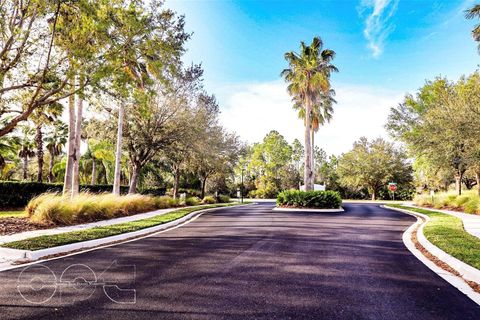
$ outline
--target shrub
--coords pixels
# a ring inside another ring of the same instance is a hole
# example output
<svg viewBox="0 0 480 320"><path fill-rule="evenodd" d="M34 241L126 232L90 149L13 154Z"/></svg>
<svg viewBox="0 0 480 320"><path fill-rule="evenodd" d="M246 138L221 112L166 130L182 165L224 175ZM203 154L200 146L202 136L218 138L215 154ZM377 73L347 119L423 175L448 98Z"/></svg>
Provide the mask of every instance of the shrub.
<svg viewBox="0 0 480 320"><path fill-rule="evenodd" d="M230 197L227 195L219 195L217 198L217 202L220 203L229 203L230 201Z"/></svg>
<svg viewBox="0 0 480 320"><path fill-rule="evenodd" d="M151 211L157 209L161 209L179 206L179 201L169 197L155 197L138 194L120 196L116 196L112 194L98 194L82 193L71 199L55 193L47 193L36 197L30 201L26 208L26 210L32 222L47 223L51 223L59 225L69 225L96 221L131 215ZM198 199L195 204L199 203Z"/></svg>
<svg viewBox="0 0 480 320"><path fill-rule="evenodd" d="M162 209L174 207L178 207L180 205L179 200L168 196L163 196L159 197L156 197L154 198L157 209Z"/></svg>
<svg viewBox="0 0 480 320"><path fill-rule="evenodd" d="M187 197L185 200L185 205L190 206L194 206L199 205L201 201L200 198L196 197Z"/></svg>
<svg viewBox="0 0 480 320"><path fill-rule="evenodd" d="M23 207L27 205L29 201L38 196L45 193L61 193L63 189L63 184L59 183L22 182L8 181L0 182L0 208L10 208ZM98 193L111 192L113 187L110 185L80 185L80 192ZM121 193L125 195L128 191L128 186L121 186Z"/></svg>
<svg viewBox="0 0 480 320"><path fill-rule="evenodd" d="M306 191L291 190L287 191L280 192L277 198L277 205L280 206L292 207L309 208L323 208L327 209L338 208L341 206L342 201L340 196L338 192L332 191Z"/></svg>
<svg viewBox="0 0 480 320"><path fill-rule="evenodd" d="M473 214L480 213L480 196L470 189L469 191L464 191L462 195L458 196L456 194L448 193L439 193L434 195L432 200L432 196L425 194L417 195L414 200L414 203L419 206L433 207L437 209L452 209L464 211L464 212Z"/></svg>
<svg viewBox="0 0 480 320"><path fill-rule="evenodd" d="M467 201L464 205L464 211L467 213L474 214L479 213L480 204L480 200L477 196L477 198L472 198Z"/></svg>
<svg viewBox="0 0 480 320"><path fill-rule="evenodd" d="M202 199L202 204L215 204L217 202L215 198L211 196L205 196L203 200Z"/></svg>

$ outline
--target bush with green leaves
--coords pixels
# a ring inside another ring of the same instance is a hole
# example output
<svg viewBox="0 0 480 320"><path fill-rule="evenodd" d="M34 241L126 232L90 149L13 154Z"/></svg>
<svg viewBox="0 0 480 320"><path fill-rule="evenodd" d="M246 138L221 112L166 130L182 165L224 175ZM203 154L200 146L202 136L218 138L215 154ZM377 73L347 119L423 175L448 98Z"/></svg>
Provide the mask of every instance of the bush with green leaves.
<svg viewBox="0 0 480 320"><path fill-rule="evenodd" d="M203 200L202 199L202 204L213 204L217 203L216 199L212 196L205 196Z"/></svg>
<svg viewBox="0 0 480 320"><path fill-rule="evenodd" d="M230 201L230 197L227 195L220 195L222 194L218 195L216 200L217 200L218 203L229 203Z"/></svg>
<svg viewBox="0 0 480 320"><path fill-rule="evenodd" d="M283 207L313 208L326 209L335 209L340 207L342 203L342 200L339 193L335 191L306 191L292 190L288 190L279 193L277 197L277 205Z"/></svg>
<svg viewBox="0 0 480 320"><path fill-rule="evenodd" d="M452 209L461 211L472 214L480 214L480 196L473 189L468 191L464 191L462 195L458 196L457 194L445 192L437 193L432 197L430 194L423 194L417 195L414 199L414 203L419 206L432 207L438 209Z"/></svg>
<svg viewBox="0 0 480 320"><path fill-rule="evenodd" d="M195 206L200 204L201 203L201 199L197 197L187 197L185 200L185 205L190 206Z"/></svg>

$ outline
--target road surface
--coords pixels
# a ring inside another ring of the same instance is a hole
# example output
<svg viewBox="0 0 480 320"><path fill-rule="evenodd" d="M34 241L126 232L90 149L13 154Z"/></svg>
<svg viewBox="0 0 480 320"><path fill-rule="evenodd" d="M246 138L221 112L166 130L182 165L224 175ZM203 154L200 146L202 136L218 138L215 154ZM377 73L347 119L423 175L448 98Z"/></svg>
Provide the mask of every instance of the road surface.
<svg viewBox="0 0 480 320"><path fill-rule="evenodd" d="M345 213L296 213L271 211L273 204L264 203L252 206L222 209L202 216L184 226L143 239L0 273L0 319L128 319L366 319L480 319L480 307L427 268L406 249L401 239L403 231L414 222L414 218L404 214L384 209L374 204L347 204Z"/></svg>

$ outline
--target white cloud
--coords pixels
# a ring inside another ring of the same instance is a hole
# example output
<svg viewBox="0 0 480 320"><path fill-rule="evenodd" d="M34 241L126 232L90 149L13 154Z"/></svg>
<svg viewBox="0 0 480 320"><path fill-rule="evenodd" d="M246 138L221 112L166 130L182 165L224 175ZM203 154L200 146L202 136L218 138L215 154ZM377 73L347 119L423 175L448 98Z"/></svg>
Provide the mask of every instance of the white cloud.
<svg viewBox="0 0 480 320"><path fill-rule="evenodd" d="M290 142L297 138L302 142L304 132L303 123L292 108L291 100L286 91L286 86L282 81L231 86L223 90L221 97L222 105L221 121L229 129L236 132L242 139L251 143L261 141L270 130L277 130ZM370 138L387 137L384 127L390 108L395 106L402 100L404 93L374 87L345 85L335 85L337 102L332 122L320 128L315 138L315 143L325 150L329 154L340 154L351 149L353 142L362 136Z"/></svg>
<svg viewBox="0 0 480 320"><path fill-rule="evenodd" d="M390 21L397 8L399 0L362 0L360 7L360 13L365 19L365 27L363 32L365 37L368 42L368 47L371 51L374 58L380 56L383 51L385 41L388 36L393 30L395 26Z"/></svg>

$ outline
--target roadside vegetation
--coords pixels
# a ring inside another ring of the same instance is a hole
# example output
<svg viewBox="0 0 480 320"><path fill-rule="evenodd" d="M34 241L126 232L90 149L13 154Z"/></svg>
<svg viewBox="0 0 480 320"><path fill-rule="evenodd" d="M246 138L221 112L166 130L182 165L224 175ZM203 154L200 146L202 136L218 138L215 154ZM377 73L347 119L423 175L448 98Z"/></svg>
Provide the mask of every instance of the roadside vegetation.
<svg viewBox="0 0 480 320"><path fill-rule="evenodd" d="M419 213L429 216L431 220L424 226L424 235L430 242L444 251L458 259L480 270L480 239L470 234L464 230L461 219L450 215L419 208L415 208L399 205L391 204L389 206Z"/></svg>
<svg viewBox="0 0 480 320"><path fill-rule="evenodd" d="M102 238L132 232L170 222L176 220L196 211L221 207L237 205L229 203L230 204L215 204L198 207L184 208L173 211L162 215L158 215L150 218L124 223L101 227L97 227L84 230L45 236L40 236L18 241L15 241L1 244L0 246L8 248L26 250L39 250L74 243Z"/></svg>
<svg viewBox="0 0 480 320"><path fill-rule="evenodd" d="M280 192L277 198L277 206L281 207L302 208L329 209L337 209L341 207L342 201L340 196L338 192L332 191L305 191L292 190Z"/></svg>
<svg viewBox="0 0 480 320"><path fill-rule="evenodd" d="M457 195L456 193L452 192L435 193L433 196L429 194L425 194L417 195L414 199L414 203L419 206L429 207L439 209L444 209L461 211L466 213L475 214L480 214L480 197L475 190L471 190L462 193L462 195Z"/></svg>
<svg viewBox="0 0 480 320"><path fill-rule="evenodd" d="M165 196L158 197L145 195L134 194L122 196L118 196L111 194L100 194L80 193L76 197L72 198L57 194L50 194L46 193L32 199L25 209L32 223L38 223L58 225L68 225L92 222L102 220L132 215L160 209L171 208L182 206L194 206L202 204L214 204L221 200L230 200L225 198L219 199L212 197L206 197L202 202L199 198L193 197L189 197L182 201L171 197Z"/></svg>

